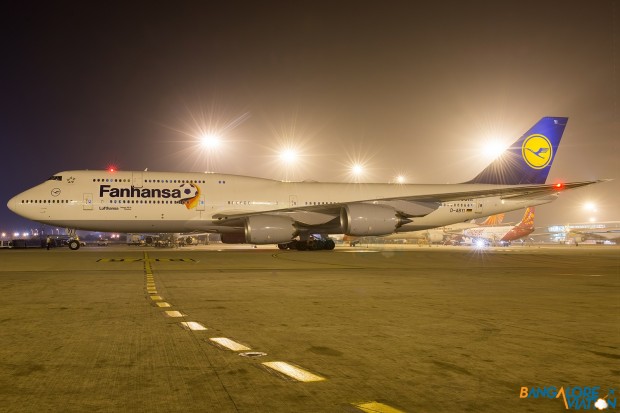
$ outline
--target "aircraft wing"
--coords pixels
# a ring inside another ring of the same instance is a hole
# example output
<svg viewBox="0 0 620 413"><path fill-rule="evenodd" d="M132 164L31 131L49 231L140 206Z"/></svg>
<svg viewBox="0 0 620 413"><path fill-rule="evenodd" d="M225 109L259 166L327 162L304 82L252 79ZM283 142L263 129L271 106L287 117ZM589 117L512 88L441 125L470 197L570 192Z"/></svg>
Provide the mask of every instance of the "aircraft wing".
<svg viewBox="0 0 620 413"><path fill-rule="evenodd" d="M439 207L440 203L473 198L481 198L499 196L505 199L516 199L539 198L554 194L565 190L577 188L605 181L606 180L595 180L560 184L517 185L507 186L498 186L491 188L458 192L424 194L375 199L368 199L351 202L358 203L389 204L405 218L425 216ZM244 218L255 215L273 215L288 216L298 223L309 226L325 224L332 220L339 219L341 208L349 203L345 202L321 205L300 206L296 207L254 212L244 212L236 210L223 211L213 216L222 226L242 226Z"/></svg>
<svg viewBox="0 0 620 413"><path fill-rule="evenodd" d="M501 187L487 189L448 193L430 194L415 196L392 198L409 201L426 202L446 202L474 198L482 198L486 197L499 196L503 199L517 199L538 198L557 193L569 189L573 189L589 185L606 181L607 180L598 180L594 181L588 181L559 184L525 185Z"/></svg>

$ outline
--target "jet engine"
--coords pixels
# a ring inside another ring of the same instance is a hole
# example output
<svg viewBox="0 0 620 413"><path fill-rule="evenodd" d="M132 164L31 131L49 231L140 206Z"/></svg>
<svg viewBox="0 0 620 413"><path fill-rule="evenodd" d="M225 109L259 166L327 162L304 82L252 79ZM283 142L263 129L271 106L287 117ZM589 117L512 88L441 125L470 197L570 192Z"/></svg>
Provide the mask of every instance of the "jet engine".
<svg viewBox="0 0 620 413"><path fill-rule="evenodd" d="M396 210L388 206L383 205L365 204L350 204L342 208L340 218L341 227L346 235L357 236L376 236L385 235L393 233L395 229L410 221L401 217Z"/></svg>
<svg viewBox="0 0 620 413"><path fill-rule="evenodd" d="M248 217L245 223L244 233L239 232L222 234L221 238L223 243L240 243L263 244L272 244L285 243L291 241L297 234L297 230L295 227L292 219L286 217L258 215Z"/></svg>
<svg viewBox="0 0 620 413"><path fill-rule="evenodd" d="M286 217L258 215L248 217L245 226L245 233L247 242L254 244L274 244L288 242L297 235L297 229L295 227L292 219Z"/></svg>

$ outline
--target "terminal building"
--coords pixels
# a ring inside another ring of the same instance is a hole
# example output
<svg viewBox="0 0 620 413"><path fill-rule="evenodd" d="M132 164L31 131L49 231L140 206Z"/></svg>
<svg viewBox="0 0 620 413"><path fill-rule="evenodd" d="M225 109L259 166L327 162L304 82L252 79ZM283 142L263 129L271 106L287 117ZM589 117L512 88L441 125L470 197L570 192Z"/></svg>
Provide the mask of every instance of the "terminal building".
<svg viewBox="0 0 620 413"><path fill-rule="evenodd" d="M620 240L620 221L609 221L607 222L599 222L579 223L560 225L556 225L548 227L548 231L553 242L571 242L578 243L586 241L592 241L595 243L614 243Z"/></svg>

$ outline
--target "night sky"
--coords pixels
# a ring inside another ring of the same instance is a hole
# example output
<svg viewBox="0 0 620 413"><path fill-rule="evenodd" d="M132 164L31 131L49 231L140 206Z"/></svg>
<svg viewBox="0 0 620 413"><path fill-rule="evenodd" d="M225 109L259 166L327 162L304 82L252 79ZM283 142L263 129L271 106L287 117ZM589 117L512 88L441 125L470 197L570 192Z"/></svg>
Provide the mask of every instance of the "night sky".
<svg viewBox="0 0 620 413"><path fill-rule="evenodd" d="M518 1L388 2L162 2L158 4L127 2L116 8L105 2L19 2L3 8L0 29L2 60L0 67L0 128L3 177L0 189L0 231L34 227L5 208L9 198L60 171L71 169L103 169L112 164L123 170L213 171L278 179L347 181L350 162L361 161L367 169L362 181L389 182L402 173L410 183L456 183L471 179L491 160L483 154L484 144L494 137L508 146L543 116L569 116L569 122L548 180L580 181L607 177L617 180L564 194L556 202L537 208L537 225L586 221L594 215L598 220L618 220L620 196L620 1ZM197 145L199 130L218 132L224 141L219 151L207 153ZM285 145L296 147L301 156L297 167L286 169L278 159L278 151ZM584 212L583 203L596 202L598 213ZM508 216L515 221L521 217L521 210Z"/></svg>

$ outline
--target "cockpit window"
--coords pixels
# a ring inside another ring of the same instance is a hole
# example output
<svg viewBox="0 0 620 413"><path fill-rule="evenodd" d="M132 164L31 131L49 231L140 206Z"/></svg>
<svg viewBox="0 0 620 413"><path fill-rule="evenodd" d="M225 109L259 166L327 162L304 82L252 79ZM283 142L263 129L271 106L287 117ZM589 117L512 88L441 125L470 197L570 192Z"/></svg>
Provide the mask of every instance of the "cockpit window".
<svg viewBox="0 0 620 413"><path fill-rule="evenodd" d="M52 176L47 180L51 180L62 181L62 176Z"/></svg>

